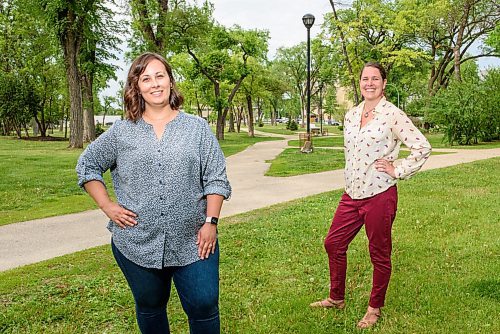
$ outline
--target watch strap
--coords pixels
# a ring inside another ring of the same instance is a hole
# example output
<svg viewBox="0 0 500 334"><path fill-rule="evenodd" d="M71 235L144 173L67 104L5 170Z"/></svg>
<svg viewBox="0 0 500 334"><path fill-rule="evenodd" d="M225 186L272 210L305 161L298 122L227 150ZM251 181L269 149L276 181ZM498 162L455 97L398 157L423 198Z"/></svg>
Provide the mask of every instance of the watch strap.
<svg viewBox="0 0 500 334"><path fill-rule="evenodd" d="M218 223L218 219L220 218L216 217L213 217L209 216L207 217L206 218L205 223L209 223L215 225L219 224Z"/></svg>

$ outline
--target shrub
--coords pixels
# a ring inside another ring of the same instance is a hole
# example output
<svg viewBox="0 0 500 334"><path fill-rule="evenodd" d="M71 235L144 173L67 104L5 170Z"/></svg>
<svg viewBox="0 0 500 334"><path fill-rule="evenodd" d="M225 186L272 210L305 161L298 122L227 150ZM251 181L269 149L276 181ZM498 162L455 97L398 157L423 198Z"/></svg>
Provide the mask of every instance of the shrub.
<svg viewBox="0 0 500 334"><path fill-rule="evenodd" d="M100 123L98 123L95 128L96 137L100 136L100 135L105 131Z"/></svg>
<svg viewBox="0 0 500 334"><path fill-rule="evenodd" d="M298 127L297 123L293 120L292 119L289 123L289 127L287 124L287 128L292 131L296 131L298 128Z"/></svg>

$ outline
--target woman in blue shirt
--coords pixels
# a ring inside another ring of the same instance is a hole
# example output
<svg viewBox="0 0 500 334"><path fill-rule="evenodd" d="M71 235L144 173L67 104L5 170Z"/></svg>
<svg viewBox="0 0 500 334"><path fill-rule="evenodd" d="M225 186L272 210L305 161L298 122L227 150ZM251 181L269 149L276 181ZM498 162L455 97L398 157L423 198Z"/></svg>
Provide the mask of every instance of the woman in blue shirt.
<svg viewBox="0 0 500 334"><path fill-rule="evenodd" d="M129 284L135 300L138 325L142 333L169 333L169 327L166 308L173 279L184 310L188 316L191 333L220 333L220 325L218 303L219 269L219 251L217 239L217 224L223 200L229 198L231 190L226 174L225 160L218 143L205 120L196 116L186 114L179 110L184 99L176 87L171 68L164 58L155 53L145 53L136 58L130 67L124 92L125 120L117 122L86 148L80 157L77 166L79 182L109 218L108 228L112 234L112 249L116 260ZM108 195L102 176L108 169L111 173L117 202L112 201Z"/></svg>

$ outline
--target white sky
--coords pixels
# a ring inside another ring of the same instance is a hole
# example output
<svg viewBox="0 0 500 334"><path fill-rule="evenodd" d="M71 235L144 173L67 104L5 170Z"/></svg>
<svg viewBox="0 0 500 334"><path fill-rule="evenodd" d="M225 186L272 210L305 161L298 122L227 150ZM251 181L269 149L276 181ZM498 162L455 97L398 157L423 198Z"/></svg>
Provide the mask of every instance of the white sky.
<svg viewBox="0 0 500 334"><path fill-rule="evenodd" d="M239 25L246 29L265 29L270 32L269 51L269 57L274 58L276 50L282 46L289 47L306 40L307 36L307 31L302 21L303 15L309 13L314 15L316 19L314 24L311 28L311 38L320 32L324 14L331 12L331 6L329 0L216 0L212 0L215 6L215 10L214 15L216 20L223 25L229 27L235 24Z"/></svg>

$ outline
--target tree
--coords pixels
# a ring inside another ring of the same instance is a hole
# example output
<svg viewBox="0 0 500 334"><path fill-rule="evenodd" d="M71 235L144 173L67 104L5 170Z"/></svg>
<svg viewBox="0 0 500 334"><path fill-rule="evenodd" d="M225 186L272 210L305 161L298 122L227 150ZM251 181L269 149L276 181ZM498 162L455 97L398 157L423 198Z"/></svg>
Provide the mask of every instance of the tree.
<svg viewBox="0 0 500 334"><path fill-rule="evenodd" d="M461 81L454 77L446 89L439 91L430 101L430 107L428 111L429 119L445 128L445 135L446 141L452 145L455 143L462 145L476 144L480 141L491 140L498 137L500 129L500 108L498 107L500 100L495 90L500 88L500 72L497 70L490 70L483 81L479 76L477 66L473 63L469 63L462 71L462 76Z"/></svg>
<svg viewBox="0 0 500 334"><path fill-rule="evenodd" d="M358 88L356 80L356 76L354 75L349 55L347 51L346 40L344 33L342 29L342 25L340 24L336 9L335 4L333 0L329 0L332 8L333 18L332 22L334 26L338 31L340 42L342 49L342 53L347 67L349 80L350 80L351 86L354 96L354 102L357 106L360 102L358 92Z"/></svg>
<svg viewBox="0 0 500 334"><path fill-rule="evenodd" d="M134 35L130 41L132 48L132 53L137 54L146 51L156 52L160 54L164 54L171 50L166 47L165 30L168 23L167 14L172 10L176 9L180 6L185 4L185 0L130 0L130 4L132 16L132 26Z"/></svg>
<svg viewBox="0 0 500 334"><path fill-rule="evenodd" d="M302 127L306 119L307 77L306 43L304 42L289 48L282 48L278 49L276 59L277 65L282 72L282 76L288 79L290 87L294 87L290 93L297 94L301 102ZM317 94L319 89L319 82L333 82L337 76L336 72L338 62L334 54L331 50L329 45L323 43L322 39L316 38L311 41L311 57L310 78L311 96Z"/></svg>
<svg viewBox="0 0 500 334"><path fill-rule="evenodd" d="M6 135L10 134L11 129L15 130L18 138L21 138L23 129L29 121L36 110L39 106L40 97L36 93L33 86L24 78L14 73L0 72L0 102L0 119L2 122L2 132Z"/></svg>
<svg viewBox="0 0 500 334"><path fill-rule="evenodd" d="M433 96L442 88L446 88L453 74L457 80L461 80L461 66L466 63L482 57L493 56L500 56L495 50L484 48L474 55L469 52L475 43L493 32L500 18L498 6L494 0L433 0L420 3L417 10L420 14L417 33L420 43L424 44L430 58L431 70L428 85L428 93Z"/></svg>
<svg viewBox="0 0 500 334"><path fill-rule="evenodd" d="M169 23L165 27L165 37L169 46L177 53L186 53L191 57L193 64L192 68L196 70L198 75L205 78L212 83L214 97L211 104L217 115L216 135L219 140L224 139L224 130L225 122L231 103L244 79L249 75L249 69L247 65L248 59L252 57L262 60L267 52L268 33L264 31L252 30L247 31L237 26L227 29L215 23L212 17L213 8L210 4L206 3L201 7L186 5L180 6L169 12L166 18Z"/></svg>
<svg viewBox="0 0 500 334"><path fill-rule="evenodd" d="M80 54L85 29L91 19L91 15L95 12L95 3L99 0L85 0L81 1L69 0L65 1L45 0L41 5L47 16L48 21L52 24L63 51L70 101L70 130L69 147L74 148L83 148L83 120L82 97L82 88L80 80L80 72L78 66L78 58Z"/></svg>
<svg viewBox="0 0 500 334"><path fill-rule="evenodd" d="M124 22L115 18L120 13L116 13L116 8L112 9L105 6L100 6L96 8L96 13L91 23L87 25L79 59L79 66L83 91L84 125L83 138L84 142L90 142L96 139L94 117L94 106L100 101L95 97L100 89L105 88L109 79L116 79L115 73L117 66L108 63L109 60L117 60L118 58L113 52L122 41L119 36L125 34Z"/></svg>

